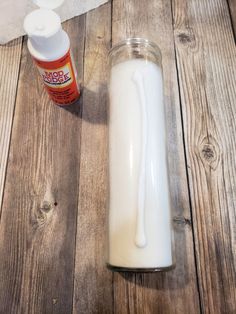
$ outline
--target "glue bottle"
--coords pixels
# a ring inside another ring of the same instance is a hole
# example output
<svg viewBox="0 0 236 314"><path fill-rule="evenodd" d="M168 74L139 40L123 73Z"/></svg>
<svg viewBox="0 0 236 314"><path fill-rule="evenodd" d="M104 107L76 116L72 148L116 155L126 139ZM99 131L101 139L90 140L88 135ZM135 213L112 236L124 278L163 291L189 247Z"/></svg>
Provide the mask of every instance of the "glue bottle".
<svg viewBox="0 0 236 314"><path fill-rule="evenodd" d="M24 21L24 28L28 36L28 48L38 68L40 74L44 82L48 94L55 104L62 106L71 104L79 98L80 94L79 87L77 81L77 73L74 65L70 47L70 41L66 32L62 29L60 16L52 10L58 7L63 3L63 0L34 0L34 3L38 5L39 9L33 11L27 15Z"/></svg>

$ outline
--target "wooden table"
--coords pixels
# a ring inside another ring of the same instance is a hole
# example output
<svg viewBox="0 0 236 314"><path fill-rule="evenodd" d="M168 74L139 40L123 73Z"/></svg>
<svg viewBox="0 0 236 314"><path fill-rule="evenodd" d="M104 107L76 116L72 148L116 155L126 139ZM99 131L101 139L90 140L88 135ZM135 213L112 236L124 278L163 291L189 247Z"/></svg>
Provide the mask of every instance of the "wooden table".
<svg viewBox="0 0 236 314"><path fill-rule="evenodd" d="M158 313L165 314L222 313L231 314L236 313L236 90L236 54L233 25L236 21L236 4L234 0L147 0L116 0L99 8L67 22L63 25L70 36L83 92L79 105L68 109L61 109L50 102L28 52L25 39L18 39L0 48L1 97L0 116L0 314L21 313L37 314L68 313ZM158 43L162 50L165 80L165 103L167 110L168 138L171 188L175 214L175 233L176 269L168 273L144 274L113 273L105 268L105 231L107 188L107 99L106 95L107 57L110 46L125 38L133 36L146 37Z"/></svg>

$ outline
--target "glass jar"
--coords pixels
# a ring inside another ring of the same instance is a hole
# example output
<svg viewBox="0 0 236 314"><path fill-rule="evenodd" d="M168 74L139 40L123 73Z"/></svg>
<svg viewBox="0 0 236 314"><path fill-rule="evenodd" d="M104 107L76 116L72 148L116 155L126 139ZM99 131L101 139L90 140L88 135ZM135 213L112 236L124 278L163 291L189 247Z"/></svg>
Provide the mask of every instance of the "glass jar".
<svg viewBox="0 0 236 314"><path fill-rule="evenodd" d="M107 264L112 270L123 271L134 271L147 272L169 270L174 266L173 245L173 233L168 174L165 121L165 111L163 97L163 85L161 53L157 46L146 39L132 38L124 41L113 47L109 54L110 67L109 88L109 97L110 101L109 112L109 208L108 231L108 259Z"/></svg>

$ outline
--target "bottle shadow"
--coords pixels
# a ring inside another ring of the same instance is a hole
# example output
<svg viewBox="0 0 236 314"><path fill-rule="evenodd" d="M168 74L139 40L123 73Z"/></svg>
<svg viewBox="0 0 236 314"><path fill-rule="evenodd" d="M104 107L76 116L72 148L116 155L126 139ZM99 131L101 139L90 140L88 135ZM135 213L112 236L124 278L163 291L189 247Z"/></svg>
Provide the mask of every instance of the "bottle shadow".
<svg viewBox="0 0 236 314"><path fill-rule="evenodd" d="M70 105L65 106L61 106L61 108L67 111L81 119L92 124L99 124L107 125L108 98L107 93L107 88L106 84L101 84L96 92L92 91L85 87L81 87L81 92L79 100Z"/></svg>

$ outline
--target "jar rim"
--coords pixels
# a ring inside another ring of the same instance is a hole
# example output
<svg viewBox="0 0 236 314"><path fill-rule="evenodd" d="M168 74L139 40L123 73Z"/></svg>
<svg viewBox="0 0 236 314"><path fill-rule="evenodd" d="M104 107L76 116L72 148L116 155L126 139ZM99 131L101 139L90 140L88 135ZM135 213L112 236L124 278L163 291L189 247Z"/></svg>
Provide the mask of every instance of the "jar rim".
<svg viewBox="0 0 236 314"><path fill-rule="evenodd" d="M161 57L161 53L160 49L157 44L156 44L148 39L139 37L136 37L132 38L128 38L119 42L110 49L108 53L108 57L110 57L118 50L122 47L127 46L131 46L135 44L140 44L146 47L148 47L148 46L152 48L156 51L156 56L157 54L160 58Z"/></svg>

